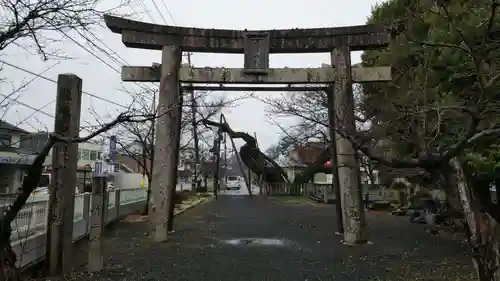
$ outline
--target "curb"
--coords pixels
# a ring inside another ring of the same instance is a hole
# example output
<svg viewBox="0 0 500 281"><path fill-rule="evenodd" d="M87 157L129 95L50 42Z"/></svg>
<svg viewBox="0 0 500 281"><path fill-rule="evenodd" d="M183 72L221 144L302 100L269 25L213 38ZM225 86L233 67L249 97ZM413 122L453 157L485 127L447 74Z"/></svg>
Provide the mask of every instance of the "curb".
<svg viewBox="0 0 500 281"><path fill-rule="evenodd" d="M181 214L185 212L190 209L194 208L196 206L211 200L213 198L211 197L206 197L199 199L196 201L195 201L190 205L183 209L176 212L174 212L174 216L180 215Z"/></svg>

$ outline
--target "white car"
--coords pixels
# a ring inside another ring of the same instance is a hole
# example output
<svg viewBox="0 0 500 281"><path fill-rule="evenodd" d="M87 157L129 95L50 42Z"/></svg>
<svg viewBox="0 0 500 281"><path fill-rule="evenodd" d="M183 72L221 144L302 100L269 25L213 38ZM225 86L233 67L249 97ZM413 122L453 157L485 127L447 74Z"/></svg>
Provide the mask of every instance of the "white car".
<svg viewBox="0 0 500 281"><path fill-rule="evenodd" d="M228 176L227 179L225 187L226 187L226 190L239 190L241 187L240 181L239 177L235 176Z"/></svg>

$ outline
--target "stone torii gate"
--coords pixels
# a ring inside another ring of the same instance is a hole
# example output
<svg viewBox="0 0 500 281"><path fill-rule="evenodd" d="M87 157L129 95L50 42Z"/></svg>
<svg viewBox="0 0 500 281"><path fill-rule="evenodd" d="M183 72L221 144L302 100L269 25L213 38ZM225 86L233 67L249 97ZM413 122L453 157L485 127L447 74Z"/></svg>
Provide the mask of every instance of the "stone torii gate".
<svg viewBox="0 0 500 281"><path fill-rule="evenodd" d="M154 226L155 226L154 240L161 242L167 239L168 211L172 203L172 194L175 188L175 175L178 159L175 147L181 135L177 125L181 118L178 103L181 97L182 83L189 84L190 89L206 89L217 90L212 86L198 86L195 84L288 84L280 90L297 91L305 89L291 85L308 84L328 86L334 83L333 92L335 103L335 116L331 116L338 128L347 133L355 132L354 104L352 92L352 82L359 83L391 80L391 67L361 68L351 68L350 51L382 48L388 45L390 37L384 25L366 25L332 28L273 30L249 31L193 28L152 24L111 16L105 16L105 23L111 31L122 35L122 41L127 47L162 51L162 63L151 66L123 66L122 71L122 80L140 82L160 82L159 107L152 189ZM344 243L353 244L366 242L365 225L365 218L361 193L359 164L355 155L355 150L349 141L339 134L332 131L331 136L335 135L336 147L336 156L341 194L342 214L344 225ZM244 54L244 68L191 68L185 65L181 65L182 51L191 52L230 53ZM308 68L287 68L269 69L269 53L316 53L326 52L331 53L332 67ZM258 88L247 86L220 88L218 90L267 90L263 87Z"/></svg>

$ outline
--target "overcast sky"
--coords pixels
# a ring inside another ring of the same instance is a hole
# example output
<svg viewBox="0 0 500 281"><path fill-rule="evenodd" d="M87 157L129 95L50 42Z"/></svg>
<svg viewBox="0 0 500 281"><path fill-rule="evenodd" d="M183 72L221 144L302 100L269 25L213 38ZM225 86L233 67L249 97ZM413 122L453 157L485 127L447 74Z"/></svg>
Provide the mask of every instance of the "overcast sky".
<svg viewBox="0 0 500 281"><path fill-rule="evenodd" d="M134 1L131 5L121 10L139 20L153 23L195 27L233 29L271 29L333 27L364 24L371 11L372 6L381 0L319 0L297 1L273 0L217 0L207 1L193 0L173 1L169 0L155 1L161 13L159 13L152 0ZM122 61L117 55L112 55L121 62L119 63L100 51L91 52L111 66L108 66L68 39L62 38L64 53L75 59L58 62L54 60L43 62L40 57L13 45L3 52L0 59L35 73L40 73L57 63L54 67L44 73L46 77L56 80L59 73L74 73L83 79L83 91L101 97L112 102L100 100L84 94L81 125L96 124L96 116L102 121L110 120L123 109L118 105L128 106L133 100L133 93L141 90L134 83L121 83L119 70L122 64L139 65L149 65L153 62L160 62L160 52L126 48L121 42L121 36L103 28L95 28L97 38L94 42L104 49L108 47L127 62ZM53 118L55 107L56 84L42 79L36 79L19 93L19 101L34 108L40 108L45 114L19 104L12 104L7 108L3 108L5 120L29 130L51 130L53 126ZM270 124L265 112L265 105L254 98L238 102L237 106L223 111L233 129L257 134L260 146L265 148L276 143L279 138L279 129ZM270 55L270 67L318 67L323 63L330 63L329 54L302 54ZM243 55L199 54L194 53L192 61L196 67L210 66L243 67ZM32 75L4 64L0 75L7 81L0 84L2 94L8 94L17 87L33 79ZM105 0L107 6L119 5L120 1L113 0ZM352 63L359 62L360 53L352 53ZM154 88L159 86L146 82L143 87ZM223 92L227 95L236 96L243 93ZM73 36L88 48L89 44ZM123 93L124 86L131 94ZM260 97L268 93L258 93ZM223 93L212 93L217 96ZM237 141L238 147L242 143Z"/></svg>

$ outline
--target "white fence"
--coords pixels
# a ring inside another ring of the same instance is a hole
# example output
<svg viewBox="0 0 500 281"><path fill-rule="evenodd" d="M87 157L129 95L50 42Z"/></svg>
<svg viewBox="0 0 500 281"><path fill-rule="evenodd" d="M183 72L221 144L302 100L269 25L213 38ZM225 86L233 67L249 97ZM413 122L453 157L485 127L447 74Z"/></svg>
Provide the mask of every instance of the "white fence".
<svg viewBox="0 0 500 281"><path fill-rule="evenodd" d="M48 206L48 200L27 202L11 225L12 229L12 245L14 250L18 256L18 266L23 267L35 263L43 258L45 253L46 233ZM146 199L146 193L145 189L120 189L108 193L108 211L106 214L106 222L109 223L124 215L142 210ZM77 241L88 235L90 227L90 209L92 197L90 193L86 193L75 196L75 203L73 233L73 241ZM5 206L0 206L0 214L3 214Z"/></svg>

